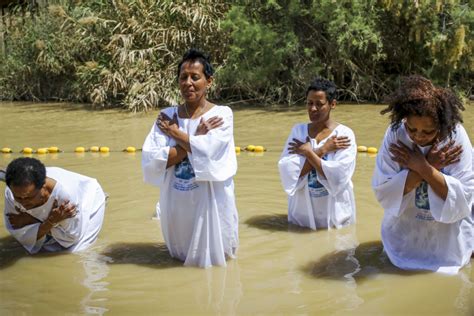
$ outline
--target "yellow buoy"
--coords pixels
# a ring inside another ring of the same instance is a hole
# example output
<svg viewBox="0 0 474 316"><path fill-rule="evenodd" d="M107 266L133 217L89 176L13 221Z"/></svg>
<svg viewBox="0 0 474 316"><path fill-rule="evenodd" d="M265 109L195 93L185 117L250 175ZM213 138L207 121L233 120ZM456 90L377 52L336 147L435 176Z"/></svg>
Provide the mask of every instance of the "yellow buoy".
<svg viewBox="0 0 474 316"><path fill-rule="evenodd" d="M265 148L262 146L255 146L254 151L254 152L261 153L265 151Z"/></svg>
<svg viewBox="0 0 474 316"><path fill-rule="evenodd" d="M110 151L109 147L103 146L102 148L102 145L99 149L100 152L102 153L106 153L110 152Z"/></svg>
<svg viewBox="0 0 474 316"><path fill-rule="evenodd" d="M367 150L368 153L374 154L378 152L378 149L374 147L368 147Z"/></svg>
<svg viewBox="0 0 474 316"><path fill-rule="evenodd" d="M48 153L48 149L46 148L38 148L36 152L38 154L46 154Z"/></svg>
<svg viewBox="0 0 474 316"><path fill-rule="evenodd" d="M13 152L11 148L5 148L7 147L1 149L2 154L3 153L12 153Z"/></svg>
<svg viewBox="0 0 474 316"><path fill-rule="evenodd" d="M53 147L49 147L48 150L49 153L56 153L60 152L59 148L55 146L51 146Z"/></svg>
<svg viewBox="0 0 474 316"><path fill-rule="evenodd" d="M358 152L367 152L368 148L365 146L358 146L357 149Z"/></svg>
<svg viewBox="0 0 474 316"><path fill-rule="evenodd" d="M246 151L251 151L252 153L255 149L255 146L253 145L249 145L246 147Z"/></svg>
<svg viewBox="0 0 474 316"><path fill-rule="evenodd" d="M74 151L77 153L83 153L85 152L85 148L83 147L76 147Z"/></svg>
<svg viewBox="0 0 474 316"><path fill-rule="evenodd" d="M25 154L29 154L33 153L33 149L29 147L24 147L26 148L23 148L21 152Z"/></svg>
<svg viewBox="0 0 474 316"><path fill-rule="evenodd" d="M242 152L241 151L241 147L237 146L235 148L235 152L238 153Z"/></svg>
<svg viewBox="0 0 474 316"><path fill-rule="evenodd" d="M124 151L128 153L134 153L136 152L136 148L132 146L128 146L130 147L127 147Z"/></svg>
<svg viewBox="0 0 474 316"><path fill-rule="evenodd" d="M97 146L92 146L91 148L90 146L90 151L93 152L99 152L99 147Z"/></svg>

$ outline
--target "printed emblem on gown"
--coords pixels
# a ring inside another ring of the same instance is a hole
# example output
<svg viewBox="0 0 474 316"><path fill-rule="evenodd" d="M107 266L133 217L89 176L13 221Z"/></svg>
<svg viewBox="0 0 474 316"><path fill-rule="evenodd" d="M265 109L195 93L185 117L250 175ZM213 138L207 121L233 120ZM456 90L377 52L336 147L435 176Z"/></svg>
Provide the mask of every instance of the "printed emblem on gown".
<svg viewBox="0 0 474 316"><path fill-rule="evenodd" d="M181 163L176 164L174 172L175 177L175 181L173 185L174 188L180 191L189 191L194 189L198 187L198 184L194 181L195 175L193 168L187 156L185 159L180 162Z"/></svg>
<svg viewBox="0 0 474 316"><path fill-rule="evenodd" d="M424 181L416 188L415 195L415 203L416 207L422 210L417 213L416 218L422 220L426 220L430 221L434 220L434 219L429 211L430 209L428 194L428 185L426 181Z"/></svg>
<svg viewBox="0 0 474 316"><path fill-rule="evenodd" d="M317 179L317 174L315 170L314 169L309 172L308 177L308 184L310 196L316 198L326 196L328 195L328 191L326 189Z"/></svg>

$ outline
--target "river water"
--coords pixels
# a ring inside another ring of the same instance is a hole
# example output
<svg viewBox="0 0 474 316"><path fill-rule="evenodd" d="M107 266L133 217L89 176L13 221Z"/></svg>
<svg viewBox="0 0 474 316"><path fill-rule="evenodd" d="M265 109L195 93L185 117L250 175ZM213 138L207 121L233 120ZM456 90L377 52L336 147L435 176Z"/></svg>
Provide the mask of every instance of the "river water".
<svg viewBox="0 0 474 316"><path fill-rule="evenodd" d="M238 156L239 171L235 179L236 197L240 220L240 245L237 259L228 262L227 268L216 267L208 269L188 268L170 257L164 244L159 221L153 218L159 190L143 183L140 165L141 153L129 154L121 151L128 146L140 148L157 115L156 111L143 114L124 113L110 110L92 111L78 105L52 104L0 103L0 147L12 147L14 154L0 154L0 167L21 156L18 152L24 147L42 147L57 146L65 152L57 154L33 155L49 166L57 166L97 178L109 196L104 225L98 240L89 250L75 254L42 254L30 256L9 236L0 218L0 314L39 314L161 314L184 315L216 314L225 315L267 314L372 315L416 315L425 314L474 315L474 268L467 266L456 276L419 272L405 272L393 267L382 251L380 228L383 211L375 199L370 183L375 161L375 157L364 153L358 154L356 171L353 178L357 207L357 224L343 229L316 232L289 226L286 217L286 197L280 185L277 163L283 145L291 128L295 123L308 121L305 110L274 110L234 109L234 133L237 146L262 145L268 149L263 155L243 152ZM358 145L379 147L389 119L379 114L382 105L338 105L332 114L336 120L351 127L356 135ZM92 153L76 154L72 151L78 146L95 146L110 146L111 152L107 154ZM474 140L474 105L470 105L464 114L465 128ZM0 192L6 185L0 182ZM1 197L0 210L5 205Z"/></svg>

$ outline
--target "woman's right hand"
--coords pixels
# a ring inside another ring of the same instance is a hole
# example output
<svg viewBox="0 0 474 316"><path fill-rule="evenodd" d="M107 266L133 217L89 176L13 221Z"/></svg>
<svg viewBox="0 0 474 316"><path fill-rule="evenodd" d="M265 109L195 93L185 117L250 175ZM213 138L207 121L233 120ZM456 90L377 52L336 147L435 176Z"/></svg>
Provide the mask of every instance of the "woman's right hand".
<svg viewBox="0 0 474 316"><path fill-rule="evenodd" d="M205 135L211 130L219 127L223 125L223 123L224 123L222 118L217 116L214 116L205 121L202 117L198 126L195 133L195 136L201 135Z"/></svg>
<svg viewBox="0 0 474 316"><path fill-rule="evenodd" d="M345 136L341 136L333 135L334 136L330 137L322 147L324 154L331 152L336 151L340 149L345 149L349 147L350 145L350 141L349 137Z"/></svg>
<svg viewBox="0 0 474 316"><path fill-rule="evenodd" d="M451 164L459 162L463 150L461 145L455 145L455 140L450 140L448 143L441 147L438 147L438 143L435 143L430 150L427 155L427 160L432 166L438 170L440 170L445 167Z"/></svg>
<svg viewBox="0 0 474 316"><path fill-rule="evenodd" d="M48 216L47 221L48 221L52 224L55 225L66 219L74 217L77 213L76 206L70 203L68 202L70 201L62 202L58 207L58 202L59 201L55 200L53 207L51 211Z"/></svg>

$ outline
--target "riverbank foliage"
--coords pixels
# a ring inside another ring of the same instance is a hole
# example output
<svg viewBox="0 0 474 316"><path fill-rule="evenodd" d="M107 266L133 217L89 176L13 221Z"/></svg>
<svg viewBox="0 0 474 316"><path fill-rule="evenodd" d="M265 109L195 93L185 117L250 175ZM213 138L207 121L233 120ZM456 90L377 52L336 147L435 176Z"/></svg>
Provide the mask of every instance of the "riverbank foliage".
<svg viewBox="0 0 474 316"><path fill-rule="evenodd" d="M0 100L64 100L76 102L89 102L99 107L119 107L138 112L178 101L176 77L177 62L188 47L196 47L209 52L217 66L216 83L210 95L215 99L256 101L260 104L283 103L290 105L301 103L308 81L318 75L334 80L340 89L340 99L352 101L382 101L384 96L397 85L400 76L416 73L429 77L437 84L452 87L466 95L471 95L474 78L474 10L467 0L434 1L430 0L405 1L383 0L268 0L252 1L190 0L177 2L168 0L58 0L49 2L49 6L40 8L33 16L18 10L4 18L5 51L0 64Z"/></svg>

